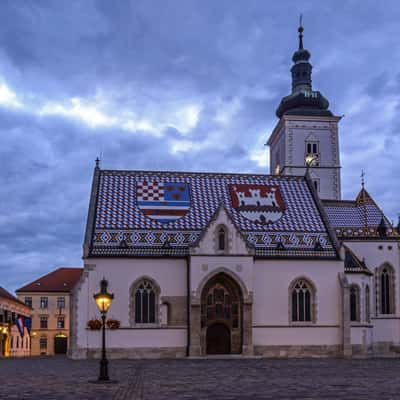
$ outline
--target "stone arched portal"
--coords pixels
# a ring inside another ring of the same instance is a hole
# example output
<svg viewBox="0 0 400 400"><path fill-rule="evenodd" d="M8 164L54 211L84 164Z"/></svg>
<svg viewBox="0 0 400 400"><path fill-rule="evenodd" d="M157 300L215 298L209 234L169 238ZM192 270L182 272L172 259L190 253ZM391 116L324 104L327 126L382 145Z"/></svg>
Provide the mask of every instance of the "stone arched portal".
<svg viewBox="0 0 400 400"><path fill-rule="evenodd" d="M233 272L223 267L213 271L207 276L203 278L196 290L193 291L190 301L190 331L189 356L207 355L207 330L211 325L220 324L224 324L231 334L230 353L249 355L253 355L252 326L252 293L248 291L243 281ZM225 294L232 296L226 300L231 300L230 313L224 315L220 308L225 308ZM214 295L213 288L218 289L223 289L224 295L224 302L222 302L222 291L214 293L219 300L215 301L208 296L210 292ZM238 311L232 309L235 302L238 304ZM207 308L215 309L212 315L213 309L207 316ZM206 303L212 300L212 304ZM215 331L210 333L215 335Z"/></svg>
<svg viewBox="0 0 400 400"><path fill-rule="evenodd" d="M238 354L242 352L242 333L243 295L239 286L232 277L224 273L218 273L209 280L205 285L201 293L201 338L200 342L203 354L207 353L212 354L223 354L229 353ZM209 331L213 332L211 335Z"/></svg>

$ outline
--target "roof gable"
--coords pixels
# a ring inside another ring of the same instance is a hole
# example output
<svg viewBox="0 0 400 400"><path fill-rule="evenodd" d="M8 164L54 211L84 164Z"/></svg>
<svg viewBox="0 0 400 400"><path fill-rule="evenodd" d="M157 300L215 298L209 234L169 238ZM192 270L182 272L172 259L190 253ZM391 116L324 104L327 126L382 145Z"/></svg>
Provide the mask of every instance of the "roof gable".
<svg viewBox="0 0 400 400"><path fill-rule="evenodd" d="M337 236L343 239L360 238L378 238L382 237L379 232L379 226L382 225L382 220L386 227L386 237L396 238L400 237L387 218L369 193L363 188L358 194L354 201L342 200L323 200L324 209L328 217L329 221Z"/></svg>
<svg viewBox="0 0 400 400"><path fill-rule="evenodd" d="M191 254L194 255L214 254L229 255L250 255L251 253L246 241L242 236L240 232L236 227L223 204L221 204L207 226L203 231L199 238L198 242L192 245L191 246ZM227 237L226 240L226 249L222 250L222 251L218 249L218 232L220 228L225 229Z"/></svg>
<svg viewBox="0 0 400 400"><path fill-rule="evenodd" d="M344 246L345 254L345 258L344 262L345 270L346 273L360 273L368 275L373 275L366 265L364 260L360 260L355 254L348 246Z"/></svg>

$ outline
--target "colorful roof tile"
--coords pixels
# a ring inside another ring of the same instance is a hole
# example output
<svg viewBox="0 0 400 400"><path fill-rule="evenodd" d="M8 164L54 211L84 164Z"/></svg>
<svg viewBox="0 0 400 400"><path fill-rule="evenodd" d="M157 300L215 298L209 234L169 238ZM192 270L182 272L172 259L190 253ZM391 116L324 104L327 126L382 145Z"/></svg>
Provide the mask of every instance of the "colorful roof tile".
<svg viewBox="0 0 400 400"><path fill-rule="evenodd" d="M327 214L329 221L337 236L342 239L369 238L383 238L378 229L382 222L386 227L386 237L399 238L398 234L384 214L366 190L362 189L357 196L356 200L352 201L334 200L322 200L326 214Z"/></svg>
<svg viewBox="0 0 400 400"><path fill-rule="evenodd" d="M89 256L146 256L157 255L182 256L189 253L189 247L195 246L201 233L209 224L219 206L223 204L237 229L260 256L306 256L337 257L336 249L323 218L318 204L312 193L305 177L296 177L238 174L97 170L93 185L98 188L94 201L94 223L88 222L88 226L93 225Z"/></svg>
<svg viewBox="0 0 400 400"><path fill-rule="evenodd" d="M79 280L83 270L82 268L69 268L63 267L57 269L22 287L16 291L17 293L22 292L70 292L78 281Z"/></svg>

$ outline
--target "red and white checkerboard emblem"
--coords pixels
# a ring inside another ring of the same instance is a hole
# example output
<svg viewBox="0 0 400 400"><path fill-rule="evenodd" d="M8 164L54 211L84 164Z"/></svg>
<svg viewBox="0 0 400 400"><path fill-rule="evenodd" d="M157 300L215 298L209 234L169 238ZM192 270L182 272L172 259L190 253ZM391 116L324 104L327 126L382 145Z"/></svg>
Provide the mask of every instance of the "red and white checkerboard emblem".
<svg viewBox="0 0 400 400"><path fill-rule="evenodd" d="M164 199L164 184L162 183L155 182L147 183L149 182L144 182L140 185L138 185L137 192L137 197L138 201L159 201L159 200L163 201Z"/></svg>
<svg viewBox="0 0 400 400"><path fill-rule="evenodd" d="M154 181L152 182L145 181L137 183L137 202L138 206L147 217L157 220L158 222L165 223L172 222L179 218L184 216L190 209L190 203L189 186L187 183L173 182L160 182Z"/></svg>

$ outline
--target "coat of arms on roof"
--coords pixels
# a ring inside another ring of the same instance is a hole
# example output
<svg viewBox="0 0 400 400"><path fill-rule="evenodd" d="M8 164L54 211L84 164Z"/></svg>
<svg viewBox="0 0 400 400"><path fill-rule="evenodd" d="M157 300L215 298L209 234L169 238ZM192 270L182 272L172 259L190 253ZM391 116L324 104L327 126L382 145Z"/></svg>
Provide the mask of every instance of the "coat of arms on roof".
<svg viewBox="0 0 400 400"><path fill-rule="evenodd" d="M236 184L230 184L229 189L232 203L232 207L238 211L242 216L256 223L265 224L275 222L281 218L285 209L285 205L278 186L266 185Z"/></svg>
<svg viewBox="0 0 400 400"><path fill-rule="evenodd" d="M189 186L187 183L171 182L161 182L155 181L151 182L143 181L137 183L137 202L138 208L142 211L144 215L161 223L167 223L172 222L184 216L190 208L190 201Z"/></svg>

